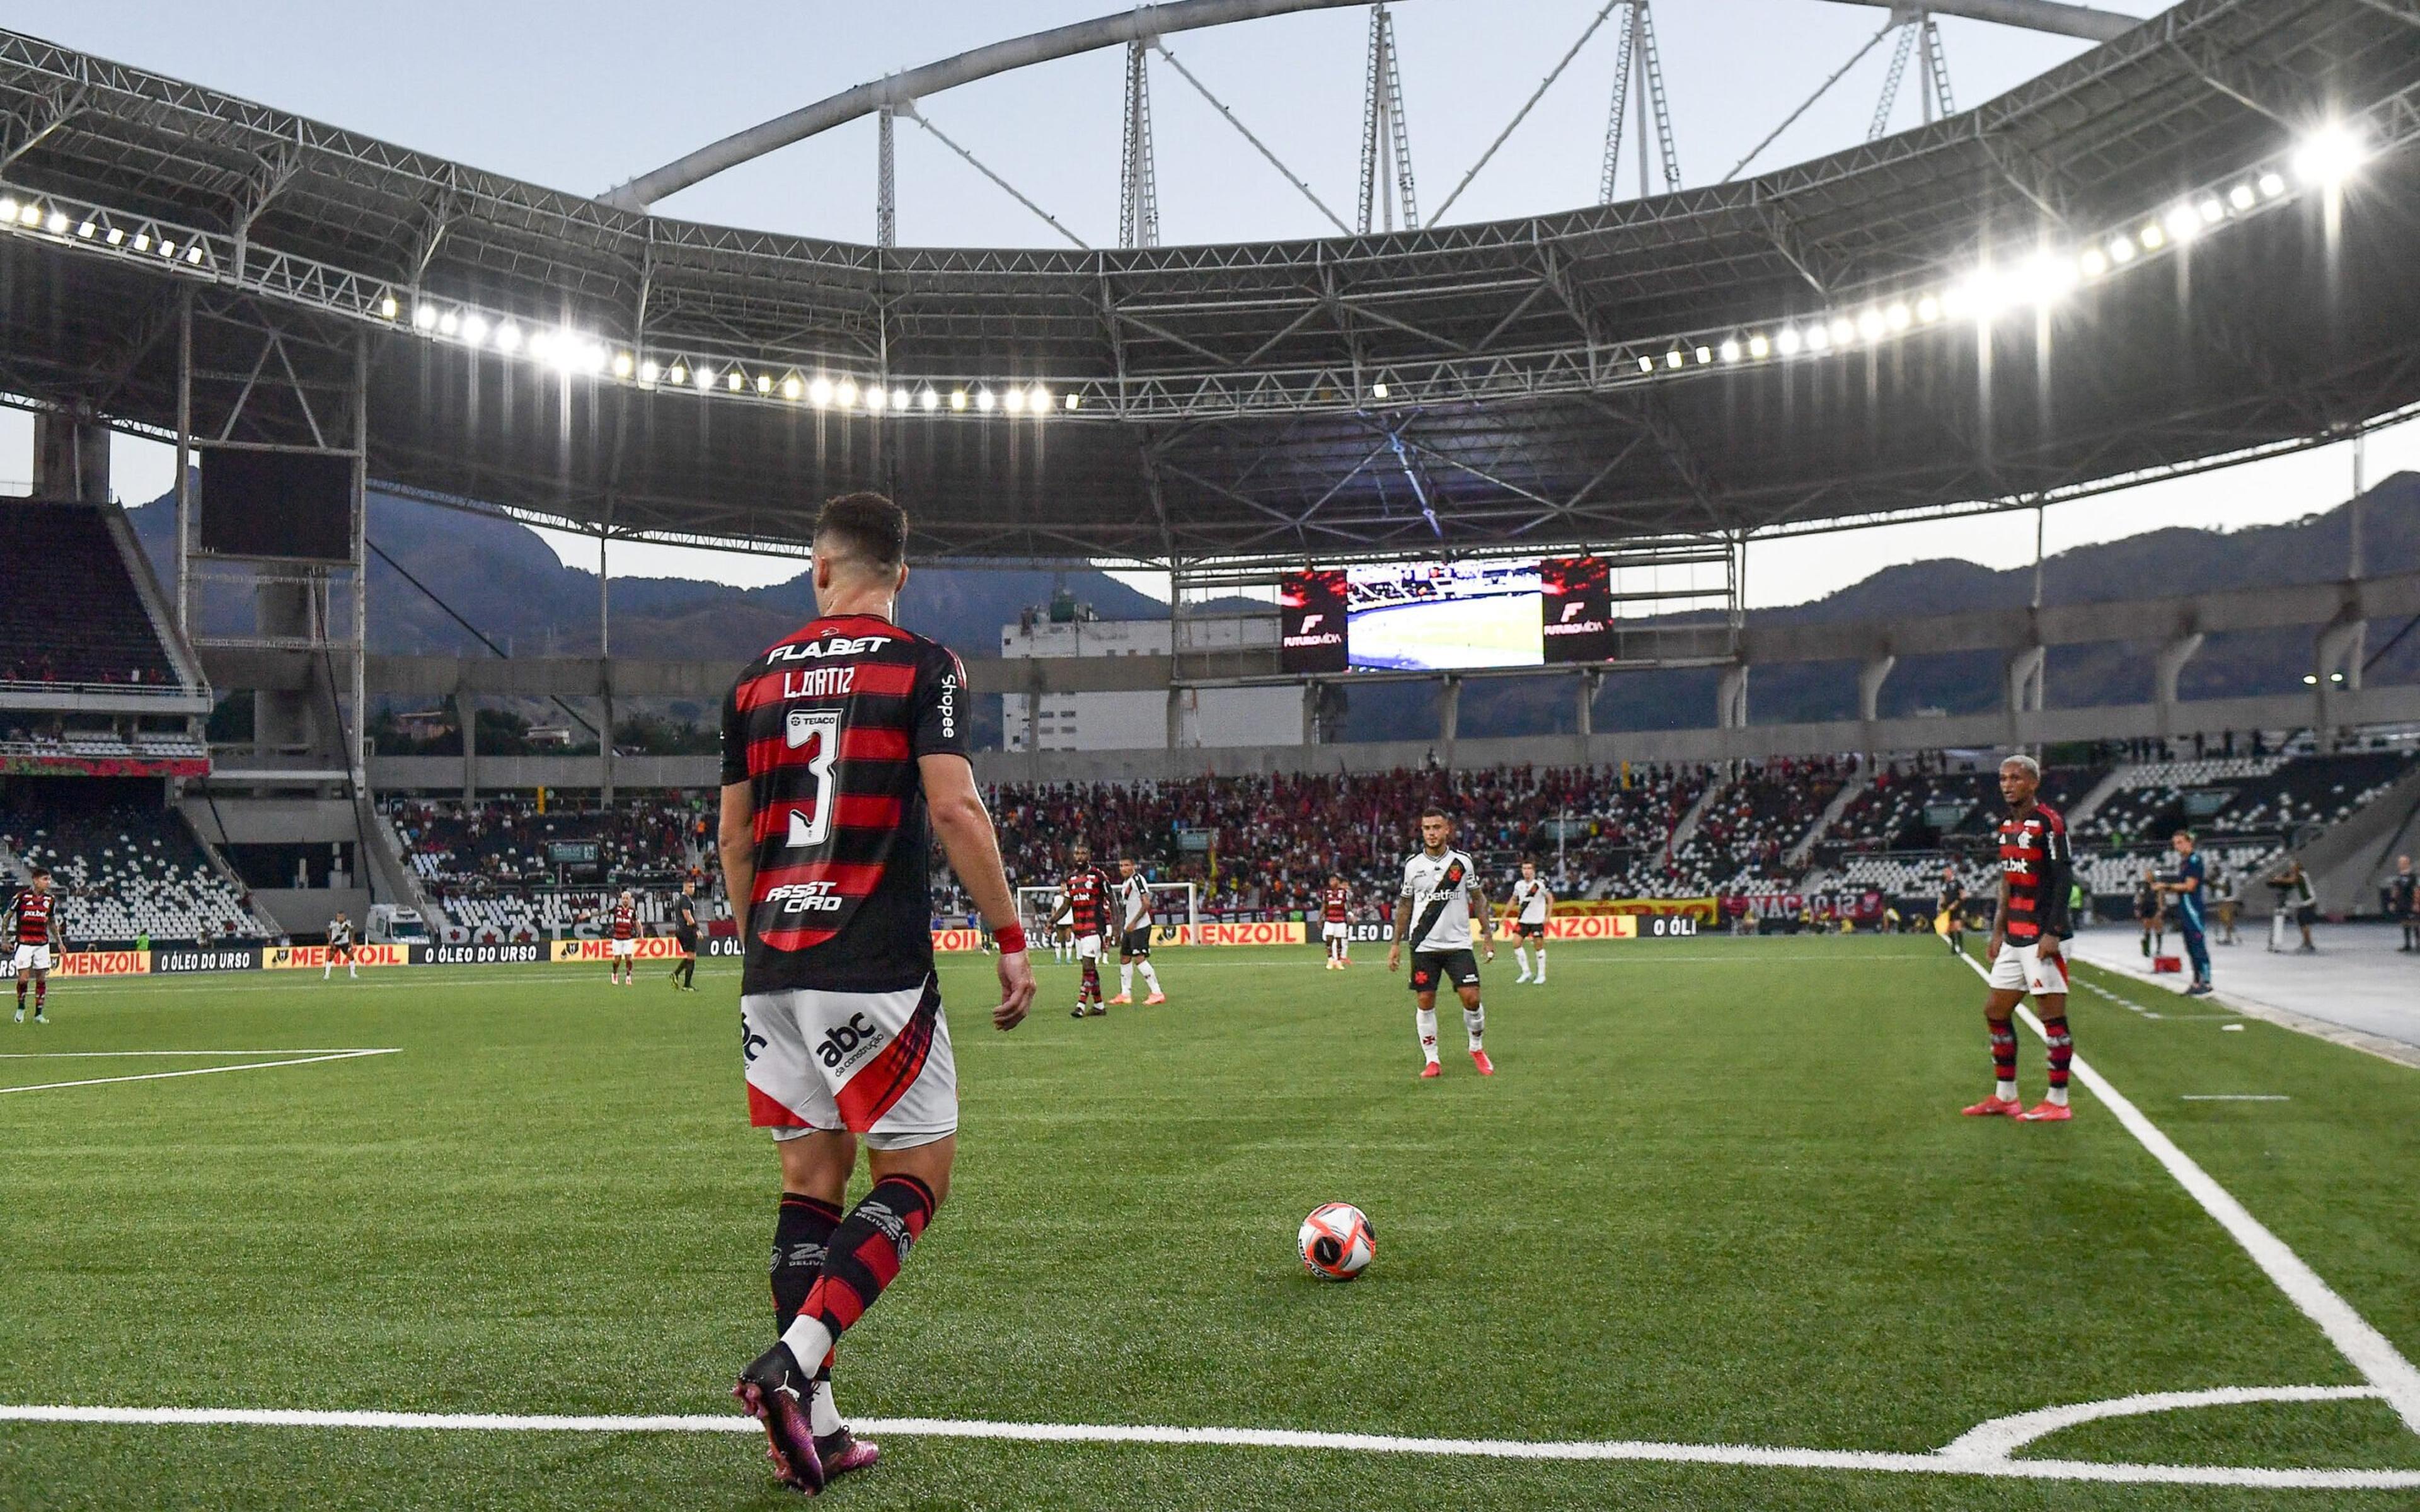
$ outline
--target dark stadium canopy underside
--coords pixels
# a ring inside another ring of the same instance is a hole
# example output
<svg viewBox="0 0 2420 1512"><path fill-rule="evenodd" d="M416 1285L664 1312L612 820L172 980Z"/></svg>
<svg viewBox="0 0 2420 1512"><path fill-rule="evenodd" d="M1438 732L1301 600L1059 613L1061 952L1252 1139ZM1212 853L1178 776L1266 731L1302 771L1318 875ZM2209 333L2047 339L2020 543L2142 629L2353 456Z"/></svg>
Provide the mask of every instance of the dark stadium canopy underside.
<svg viewBox="0 0 2420 1512"><path fill-rule="evenodd" d="M0 34L0 189L184 230L207 263L141 258L37 226L0 234L0 390L159 431L176 424L178 301L194 300L194 429L210 434L247 389L236 437L309 441L315 416L268 395L280 383L334 404L365 342L370 476L381 485L639 535L798 541L818 500L850 486L886 486L912 510L923 558L1304 559L1515 544L1595 546L1819 525L1992 501L2019 503L2335 433L2420 399L2420 5L2412 0L2194 0L1975 111L1757 179L1543 217L1333 240L1106 252L882 249L660 220L490 175L12 34ZM2303 131L2356 115L2381 147L2335 202L2311 193L1990 329L1952 319L1844 354L1698 366L1694 347L1943 287L1978 261L2089 241L2289 157ZM1052 416L842 413L783 398L557 372L412 330L419 305L474 308L718 374L831 376L921 390L1047 384Z"/></svg>

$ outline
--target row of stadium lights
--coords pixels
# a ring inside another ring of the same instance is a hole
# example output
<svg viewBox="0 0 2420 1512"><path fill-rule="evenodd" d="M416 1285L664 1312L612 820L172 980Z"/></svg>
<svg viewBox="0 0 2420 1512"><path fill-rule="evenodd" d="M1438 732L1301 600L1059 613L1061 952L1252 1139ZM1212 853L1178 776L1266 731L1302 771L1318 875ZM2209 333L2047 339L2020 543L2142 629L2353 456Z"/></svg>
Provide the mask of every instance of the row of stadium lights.
<svg viewBox="0 0 2420 1512"><path fill-rule="evenodd" d="M2290 185L2285 174L2272 168L2195 198L2182 200L2134 227L2072 252L2048 251L2006 270L1986 264L1947 288L1848 313L1835 312L1796 326L1666 351L1661 364L1666 370L1851 349L1918 328L1962 317L1985 326L2008 309L2047 307L2083 285L2092 284L2166 249L2187 245L2209 229L2286 197ZM2294 154L2288 167L2305 187L2332 190L2340 186L2368 155L2361 138L2340 125L2313 133ZM1652 354L1637 358L1640 372L1652 374L1660 364Z"/></svg>
<svg viewBox="0 0 2420 1512"><path fill-rule="evenodd" d="M2074 252L2045 252L2006 271L1986 265L1945 289L1778 328L1668 350L1660 363L1665 370L1840 351L1955 318L1987 325L2004 310L2051 305L2080 285L2091 284L2287 196L2287 175L2273 168L2200 196L2180 201L2161 214ZM1083 405L1078 391L1057 394L1043 382L941 389L788 371L782 373L675 359L659 363L568 329L525 328L514 318L420 301L411 307L411 327L425 336L542 363L568 375L611 375L618 380L805 403L820 410L996 412L1040 417ZM0 193L0 224L85 240L199 268L208 260L204 246L70 217L66 210ZM2287 166L2305 187L2334 190L2366 161L2367 147L2354 131L2338 124L2307 136ZM375 312L389 322L403 318L403 305L391 292L378 299ZM1381 379L1368 386L1373 400L1389 399L1389 385ZM1642 375L1659 370L1654 355L1637 358Z"/></svg>

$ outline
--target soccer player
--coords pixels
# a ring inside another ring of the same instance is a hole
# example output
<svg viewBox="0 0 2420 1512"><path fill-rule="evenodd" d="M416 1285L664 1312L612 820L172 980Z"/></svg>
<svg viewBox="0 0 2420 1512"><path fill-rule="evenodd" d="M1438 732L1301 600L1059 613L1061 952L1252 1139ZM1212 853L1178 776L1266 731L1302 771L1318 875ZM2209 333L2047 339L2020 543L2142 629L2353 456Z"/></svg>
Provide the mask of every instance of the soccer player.
<svg viewBox="0 0 2420 1512"><path fill-rule="evenodd" d="M2412 858L2408 854L2397 857L2397 872L2388 884L2388 913L2400 923L2401 942L2398 952L2412 952L2420 949L2420 879L2415 879Z"/></svg>
<svg viewBox="0 0 2420 1512"><path fill-rule="evenodd" d="M699 922L695 901L695 880L685 880L674 902L675 941L682 953L671 974L676 990L693 992L696 963L700 943Z"/></svg>
<svg viewBox="0 0 2420 1512"><path fill-rule="evenodd" d="M1074 958L1074 931L1062 921L1069 911L1066 889L1063 884L1056 891L1046 929L1052 946L1054 964L1063 964Z"/></svg>
<svg viewBox="0 0 2420 1512"><path fill-rule="evenodd" d="M2178 830L2172 838L2172 847L2177 856L2175 869L2167 879L2155 883L2158 890L2173 901L2174 913L2183 945L2193 967L2193 981L2186 990L2187 995L2206 995L2211 993L2211 965L2204 927L2207 880L2205 863L2196 851L2195 839L2189 831Z"/></svg>
<svg viewBox="0 0 2420 1512"><path fill-rule="evenodd" d="M1147 987L1146 1005L1163 1004L1167 1000L1150 959L1153 926L1149 884L1133 856L1120 857L1120 876L1112 890L1117 916L1120 945L1121 992L1111 1002L1130 1005L1133 979L1139 969Z"/></svg>
<svg viewBox="0 0 2420 1512"><path fill-rule="evenodd" d="M777 1140L783 1185L769 1272L778 1341L742 1371L734 1394L765 1427L777 1478L812 1494L831 1477L874 1464L876 1446L853 1438L834 1405L829 1380L834 1343L891 1286L950 1188L958 1111L954 1062L931 949L928 855L934 837L1000 945L995 1027L1008 1031L1024 1019L1036 989L1012 888L969 760L963 668L950 650L894 624L896 595L907 579L905 514L879 494L835 498L815 522L812 570L818 617L760 656L741 675L724 707L719 851L743 937L742 1043L751 1120ZM874 1184L849 1212L840 1207L863 1143Z"/></svg>
<svg viewBox="0 0 2420 1512"><path fill-rule="evenodd" d="M1509 904L1517 933L1515 953L1519 967L1518 982L1544 983L1545 964L1545 928L1554 900L1545 884L1538 878L1536 862L1525 859L1520 866L1520 876L1512 888ZM1533 975L1528 952L1530 941L1535 941L1536 962Z"/></svg>
<svg viewBox="0 0 2420 1512"><path fill-rule="evenodd" d="M353 927L345 913L339 912L326 925L327 952L323 964L323 981L331 979L334 965L340 961L348 965L349 979L358 980L358 966L355 954Z"/></svg>
<svg viewBox="0 0 2420 1512"><path fill-rule="evenodd" d="M1326 969L1342 969L1349 965L1349 916L1351 894L1342 874L1331 872L1325 887L1322 902L1323 939L1326 949Z"/></svg>
<svg viewBox="0 0 2420 1512"><path fill-rule="evenodd" d="M46 1012L47 982L56 954L64 954L64 940L56 917L57 897L52 890L52 872L39 865L31 871L29 886L18 892L8 907L5 937L14 945L13 963L16 978L16 1024L25 1022L28 982L33 986L33 1021L39 1026L49 1024Z"/></svg>
<svg viewBox="0 0 2420 1512"><path fill-rule="evenodd" d="M2145 868L2134 895L2134 913L2141 934L2140 943L2142 954L2150 959L2164 951L2165 908L2154 870Z"/></svg>
<svg viewBox="0 0 2420 1512"><path fill-rule="evenodd" d="M2037 800L2041 770L2032 757L2016 754L2001 764L1998 781L2009 812L1997 828L2002 880L1988 954L1991 963L1985 1009L1995 1077L1993 1095L1962 1110L1969 1117L2008 1116L2025 1121L2061 1121L2070 1119L2069 1085L2072 1045L2066 1015L2068 982L2061 944L2070 933L2067 900L2073 861L2063 817ZM2043 1102L2028 1111L2022 1106L2017 1088L2012 1011L2029 992L2035 997L2047 1046L2048 1089Z"/></svg>
<svg viewBox="0 0 2420 1512"><path fill-rule="evenodd" d="M1106 872L1092 862L1089 845L1079 841L1072 850L1073 869L1062 885L1060 910L1053 919L1054 928L1063 920L1073 937L1073 955L1081 967L1077 999L1071 1017L1099 1016L1106 1013L1099 973L1103 936L1112 884Z"/></svg>
<svg viewBox="0 0 2420 1512"><path fill-rule="evenodd" d="M608 924L609 979L614 985L634 985L638 933L638 907L632 891L626 887L619 893L611 908Z"/></svg>
<svg viewBox="0 0 2420 1512"><path fill-rule="evenodd" d="M1416 997L1416 1022L1424 1057L1423 1079L1440 1076L1435 1000L1439 981L1450 980L1462 1003L1470 1054L1480 1075L1493 1075L1494 1068L1483 1048L1484 1014L1478 966L1470 949L1474 919L1488 961L1495 956L1488 903L1469 856L1450 847L1453 825L1442 810L1431 807L1420 814L1421 850L1405 858L1388 964L1390 973L1400 967L1407 940L1413 956L1409 985Z"/></svg>
<svg viewBox="0 0 2420 1512"><path fill-rule="evenodd" d="M1952 954L1963 956L1963 910L1967 895L1954 863L1945 863L1943 870L1936 912L1936 932L1945 939Z"/></svg>

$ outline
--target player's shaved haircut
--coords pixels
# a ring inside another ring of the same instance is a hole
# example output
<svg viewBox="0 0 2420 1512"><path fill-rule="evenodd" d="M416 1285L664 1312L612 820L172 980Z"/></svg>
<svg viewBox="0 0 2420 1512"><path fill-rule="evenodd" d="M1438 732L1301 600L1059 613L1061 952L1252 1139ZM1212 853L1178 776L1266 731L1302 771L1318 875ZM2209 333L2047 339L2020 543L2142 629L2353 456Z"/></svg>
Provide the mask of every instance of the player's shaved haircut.
<svg viewBox="0 0 2420 1512"><path fill-rule="evenodd" d="M1433 817L1451 823L1451 816L1440 807L1432 804L1421 810L1419 817L1422 821Z"/></svg>
<svg viewBox="0 0 2420 1512"><path fill-rule="evenodd" d="M868 490L836 496L826 502L818 516L812 539L814 556L839 563L844 563L876 576L892 576L904 564L908 524L904 511L885 495Z"/></svg>
<svg viewBox="0 0 2420 1512"><path fill-rule="evenodd" d="M2011 766L2015 766L2025 772L2029 777L2039 781L2041 775L2041 769L2039 763L2031 756L2020 753L2009 756L2000 764L2002 769Z"/></svg>

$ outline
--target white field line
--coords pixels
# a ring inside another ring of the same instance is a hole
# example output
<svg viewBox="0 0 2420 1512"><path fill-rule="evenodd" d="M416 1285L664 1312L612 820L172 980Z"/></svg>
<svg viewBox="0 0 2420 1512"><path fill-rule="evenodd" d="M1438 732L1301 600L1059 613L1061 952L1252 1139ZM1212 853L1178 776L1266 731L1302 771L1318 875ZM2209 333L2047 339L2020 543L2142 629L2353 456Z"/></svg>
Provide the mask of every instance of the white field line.
<svg viewBox="0 0 2420 1512"><path fill-rule="evenodd" d="M280 1049L192 1049L67 1052L63 1051L0 1053L0 1059L108 1058L185 1057L231 1057L346 1055L369 1052L351 1047L292 1047Z"/></svg>
<svg viewBox="0 0 2420 1512"><path fill-rule="evenodd" d="M2071 1058L2071 1072L2237 1242L2295 1305L2317 1324L2350 1363L2376 1388L2414 1433L2420 1435L2420 1371L2292 1251L2150 1121L2140 1110L2081 1056ZM2016 1013L2038 1038L2044 1036L2040 1022L2031 1010L2020 1002ZM1988 981L1986 968L1970 959L1966 964Z"/></svg>
<svg viewBox="0 0 2420 1512"><path fill-rule="evenodd" d="M2050 1407L1985 1422L1941 1449L1943 1457L2007 1458L2026 1445L2052 1433L2087 1422L2211 1406L2226 1406L2270 1402L2308 1402L2379 1398L2376 1388L2353 1386L2286 1386L2259 1388L2223 1388L2140 1395L2092 1402Z"/></svg>
<svg viewBox="0 0 2420 1512"><path fill-rule="evenodd" d="M932 1437L1044 1443L1096 1443L1351 1452L1537 1461L1624 1461L2076 1482L2217 1486L2285 1489L2381 1489L2420 1488L2420 1471L2170 1465L2015 1459L1989 1453L1922 1454L1631 1441L1544 1442L1486 1439L1450 1439L1255 1428L1020 1423L904 1418L858 1420L851 1426L863 1436ZM571 1416L237 1409L119 1408L27 1405L0 1407L0 1421L132 1426L230 1426L369 1430L458 1430L501 1432L659 1432L752 1434L760 1430L754 1419L731 1415Z"/></svg>
<svg viewBox="0 0 2420 1512"><path fill-rule="evenodd" d="M348 1050L287 1059L233 1065L0 1088L0 1095L47 1090L282 1068L400 1053L398 1048Z"/></svg>
<svg viewBox="0 0 2420 1512"><path fill-rule="evenodd" d="M2183 1094L2180 1101L2195 1102L2236 1102L2278 1103L2291 1101L2290 1096L2276 1094Z"/></svg>

